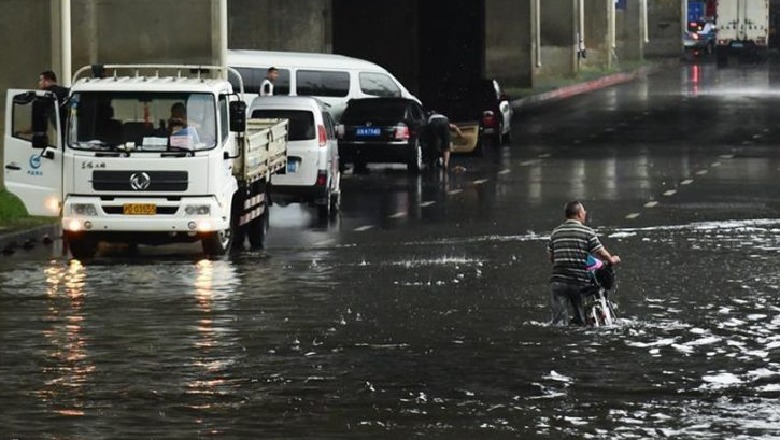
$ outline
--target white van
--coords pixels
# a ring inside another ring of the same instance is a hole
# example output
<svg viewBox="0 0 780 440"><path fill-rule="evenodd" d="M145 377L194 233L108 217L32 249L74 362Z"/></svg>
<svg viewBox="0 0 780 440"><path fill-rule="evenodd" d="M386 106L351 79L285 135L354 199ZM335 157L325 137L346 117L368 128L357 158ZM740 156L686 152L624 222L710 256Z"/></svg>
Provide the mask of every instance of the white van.
<svg viewBox="0 0 780 440"><path fill-rule="evenodd" d="M334 119L338 121L348 101L354 98L379 97L403 97L418 100L394 76L377 64L361 59L332 54L260 51L252 50L233 50L228 51L227 64L241 73L244 83L247 105L251 105L258 93L269 67L278 68L279 76L274 85L274 95L311 96L318 98L330 106L329 110ZM236 91L237 84L233 84Z"/></svg>
<svg viewBox="0 0 780 440"><path fill-rule="evenodd" d="M248 110L250 118L279 118L288 120L287 166L285 174L272 174L270 196L273 203L285 204L290 203L308 203L317 209L319 219L323 221L335 215L340 208L340 178L337 141L334 123L324 103L313 97L268 96L255 98Z"/></svg>

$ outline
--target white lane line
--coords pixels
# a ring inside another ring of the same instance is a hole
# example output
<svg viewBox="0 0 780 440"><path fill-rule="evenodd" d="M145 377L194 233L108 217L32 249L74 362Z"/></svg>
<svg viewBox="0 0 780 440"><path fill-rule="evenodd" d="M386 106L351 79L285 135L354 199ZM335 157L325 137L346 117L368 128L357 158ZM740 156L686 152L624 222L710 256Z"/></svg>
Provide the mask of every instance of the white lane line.
<svg viewBox="0 0 780 440"><path fill-rule="evenodd" d="M401 218L407 216L407 213L405 212L398 212L389 216L388 217L392 219L396 219Z"/></svg>
<svg viewBox="0 0 780 440"><path fill-rule="evenodd" d="M644 204L645 209L646 208L654 208L659 203L656 201L650 201Z"/></svg>
<svg viewBox="0 0 780 440"><path fill-rule="evenodd" d="M677 191L676 189L672 189L664 192L663 195L669 197L667 196L671 196L677 193Z"/></svg>
<svg viewBox="0 0 780 440"><path fill-rule="evenodd" d="M314 244L315 247L323 247L331 245L335 243L335 240L331 239L327 240L326 240L315 243Z"/></svg>
<svg viewBox="0 0 780 440"><path fill-rule="evenodd" d="M708 173L708 170L700 170L695 173L695 174L700 175L704 175Z"/></svg>
<svg viewBox="0 0 780 440"><path fill-rule="evenodd" d="M720 155L719 158L724 159L730 159L734 158L734 154L723 154L725 155Z"/></svg>
<svg viewBox="0 0 780 440"><path fill-rule="evenodd" d="M521 162L521 166L527 166L532 165L538 162L538 159L531 159L533 160L528 160Z"/></svg>
<svg viewBox="0 0 780 440"><path fill-rule="evenodd" d="M481 185L488 182L488 179L479 179L472 182L475 185Z"/></svg>
<svg viewBox="0 0 780 440"><path fill-rule="evenodd" d="M358 232L363 232L371 229L375 227L372 225L365 225L367 226L363 226L355 228L355 231Z"/></svg>
<svg viewBox="0 0 780 440"><path fill-rule="evenodd" d="M453 189L448 192L448 194L452 196L455 195L462 193L464 191L461 189Z"/></svg>
<svg viewBox="0 0 780 440"><path fill-rule="evenodd" d="M681 182L681 185L689 185L693 183L695 181L692 179L686 179Z"/></svg>
<svg viewBox="0 0 780 440"><path fill-rule="evenodd" d="M509 169L503 169L499 171L498 174L501 175L509 174L512 171Z"/></svg>
<svg viewBox="0 0 780 440"><path fill-rule="evenodd" d="M540 158L549 158L551 155L551 153L544 153L537 156Z"/></svg>
<svg viewBox="0 0 780 440"><path fill-rule="evenodd" d="M433 205L437 202L433 201L424 201L426 202L421 202L419 206L425 208Z"/></svg>
<svg viewBox="0 0 780 440"><path fill-rule="evenodd" d="M716 161L711 164L711 167L719 167L723 164L719 161Z"/></svg>
<svg viewBox="0 0 780 440"><path fill-rule="evenodd" d="M626 215L625 219L634 219L640 216L640 213L633 213Z"/></svg>

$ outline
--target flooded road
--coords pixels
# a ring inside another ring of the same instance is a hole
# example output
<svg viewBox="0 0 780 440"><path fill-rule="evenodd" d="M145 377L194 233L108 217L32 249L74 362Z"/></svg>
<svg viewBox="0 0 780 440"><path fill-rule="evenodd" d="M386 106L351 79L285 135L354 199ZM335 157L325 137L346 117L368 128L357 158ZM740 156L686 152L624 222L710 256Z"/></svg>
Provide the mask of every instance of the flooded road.
<svg viewBox="0 0 780 440"><path fill-rule="evenodd" d="M320 225L308 208L273 206L268 250L207 261L193 248L142 248L136 256L108 249L94 261L80 262L62 255L59 243L0 260L0 439L167 438L303 438L595 438L777 438L780 434L780 308L778 304L780 232L779 129L774 124L773 66L720 70L707 64L683 66L642 80L522 113L515 119L514 143L481 157L455 158L458 171L410 176L400 168L371 168L369 175L345 175L343 213L333 224ZM548 325L546 236L561 220L564 201L582 199L605 245L624 259L617 273L618 324L604 328L555 328Z"/></svg>

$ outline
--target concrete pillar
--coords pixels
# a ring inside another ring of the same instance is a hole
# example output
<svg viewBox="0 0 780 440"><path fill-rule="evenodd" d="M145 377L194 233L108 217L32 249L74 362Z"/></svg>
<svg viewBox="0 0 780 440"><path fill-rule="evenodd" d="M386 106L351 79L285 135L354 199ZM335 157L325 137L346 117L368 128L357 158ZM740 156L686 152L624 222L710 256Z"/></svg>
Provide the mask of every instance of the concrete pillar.
<svg viewBox="0 0 780 440"><path fill-rule="evenodd" d="M485 30L486 34L485 47L485 69L486 77L496 79L504 87L531 87L535 61L532 45L535 35L533 21L537 18L532 9L537 0L488 0L485 4Z"/></svg>
<svg viewBox="0 0 780 440"><path fill-rule="evenodd" d="M617 54L619 60L628 61L640 61L644 59L644 24L642 6L643 0L627 0L625 9L621 11L617 11L623 25L618 28Z"/></svg>
<svg viewBox="0 0 780 440"><path fill-rule="evenodd" d="M578 17L576 12L577 0L544 0L540 2L541 50L541 66L537 71L540 75L549 76L558 76L571 77L575 76L578 70L577 49L577 33Z"/></svg>
<svg viewBox="0 0 780 440"><path fill-rule="evenodd" d="M611 67L612 51L612 42L611 37L613 30L614 23L611 16L614 5L614 0L582 0L584 3L584 39L586 50L586 56L581 59L582 65L604 69Z"/></svg>

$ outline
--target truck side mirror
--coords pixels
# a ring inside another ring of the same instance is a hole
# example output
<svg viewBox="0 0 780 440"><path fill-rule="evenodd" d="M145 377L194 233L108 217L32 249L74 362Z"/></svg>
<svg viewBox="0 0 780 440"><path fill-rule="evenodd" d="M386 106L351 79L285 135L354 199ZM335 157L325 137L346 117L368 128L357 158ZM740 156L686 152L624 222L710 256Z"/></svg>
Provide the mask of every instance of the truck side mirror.
<svg viewBox="0 0 780 440"><path fill-rule="evenodd" d="M242 132L246 130L246 103L243 101L231 101L229 104L229 110L230 116L229 120L230 124L230 131L237 132Z"/></svg>
<svg viewBox="0 0 780 440"><path fill-rule="evenodd" d="M32 119L31 124L32 134L32 146L35 148L45 148L48 144L47 130L48 128L48 118L54 114L54 100L44 99L36 99L32 101Z"/></svg>

